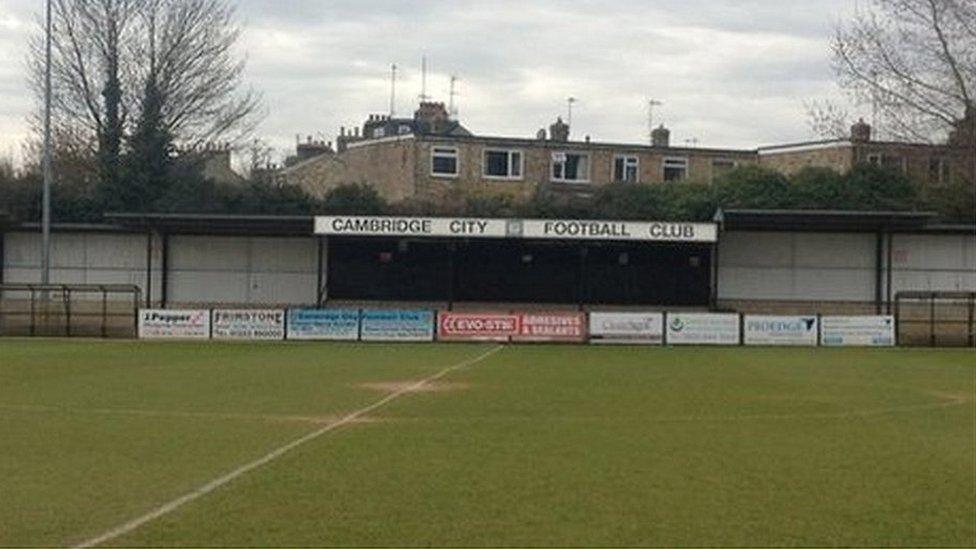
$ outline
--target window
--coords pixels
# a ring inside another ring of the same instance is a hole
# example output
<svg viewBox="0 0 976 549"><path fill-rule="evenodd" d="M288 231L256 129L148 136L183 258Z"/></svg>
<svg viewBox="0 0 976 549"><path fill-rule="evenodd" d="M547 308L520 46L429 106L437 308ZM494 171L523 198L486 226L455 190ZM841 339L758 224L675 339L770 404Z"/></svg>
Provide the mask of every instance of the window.
<svg viewBox="0 0 976 549"><path fill-rule="evenodd" d="M577 153L556 152L552 154L552 180L558 182L581 183L589 182L589 155Z"/></svg>
<svg viewBox="0 0 976 549"><path fill-rule="evenodd" d="M712 160L712 173L713 179L720 177L736 168L737 164L735 160L724 158L717 158Z"/></svg>
<svg viewBox="0 0 976 549"><path fill-rule="evenodd" d="M868 164L890 170L896 171L902 173L907 173L907 168L906 163L904 158L898 155L878 154L870 154L866 156Z"/></svg>
<svg viewBox="0 0 976 549"><path fill-rule="evenodd" d="M616 182L637 183L639 180L639 158L635 156L616 156L614 160L614 165L613 180Z"/></svg>
<svg viewBox="0 0 976 549"><path fill-rule="evenodd" d="M888 155L883 155L881 164L883 168L903 173L907 172L905 160L902 156Z"/></svg>
<svg viewBox="0 0 976 549"><path fill-rule="evenodd" d="M930 157L929 166L929 181L933 184L944 184L948 183L951 177L951 171L950 164L945 157L938 156Z"/></svg>
<svg viewBox="0 0 976 549"><path fill-rule="evenodd" d="M373 129L373 137L376 138L380 138L385 137L386 133L386 132L385 128L381 127Z"/></svg>
<svg viewBox="0 0 976 549"><path fill-rule="evenodd" d="M523 157L521 151L511 150L485 150L483 161L483 175L488 178L509 179L521 179L523 168Z"/></svg>
<svg viewBox="0 0 976 549"><path fill-rule="evenodd" d="M399 124L398 131L399 135L406 135L412 133L412 130L410 126L405 124L401 124L400 126Z"/></svg>
<svg viewBox="0 0 976 549"><path fill-rule="evenodd" d="M663 164L663 175L664 181L669 182L679 181L687 179L688 175L688 158L665 158Z"/></svg>
<svg viewBox="0 0 976 549"><path fill-rule="evenodd" d="M451 147L433 147L431 157L431 176L456 177L458 174L458 149Z"/></svg>

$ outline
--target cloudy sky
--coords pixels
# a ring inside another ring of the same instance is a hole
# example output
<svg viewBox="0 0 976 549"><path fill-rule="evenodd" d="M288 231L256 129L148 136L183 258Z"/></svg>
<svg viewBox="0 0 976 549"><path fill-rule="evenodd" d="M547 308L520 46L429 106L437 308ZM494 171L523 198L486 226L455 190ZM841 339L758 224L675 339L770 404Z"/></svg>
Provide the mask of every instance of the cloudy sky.
<svg viewBox="0 0 976 549"><path fill-rule="evenodd" d="M263 93L269 114L259 133L283 152L293 148L297 133L333 139L339 127L359 124L368 113L388 111L390 63L400 66L397 110L411 113L420 92L421 56L429 57L428 95L447 102L450 74L458 75L460 119L477 134L530 136L566 111L566 98L575 96L574 136L590 135L600 141L641 142L647 140L647 98L663 101L654 118L670 126L675 144L695 139L703 146L750 147L810 138L804 102L836 95L829 63L829 38L833 24L853 10L855 0L426 0L239 0L240 16L246 27L242 47L248 58L248 83ZM0 0L0 155L16 154L26 133L25 116L31 104L24 77L24 48L43 0Z"/></svg>

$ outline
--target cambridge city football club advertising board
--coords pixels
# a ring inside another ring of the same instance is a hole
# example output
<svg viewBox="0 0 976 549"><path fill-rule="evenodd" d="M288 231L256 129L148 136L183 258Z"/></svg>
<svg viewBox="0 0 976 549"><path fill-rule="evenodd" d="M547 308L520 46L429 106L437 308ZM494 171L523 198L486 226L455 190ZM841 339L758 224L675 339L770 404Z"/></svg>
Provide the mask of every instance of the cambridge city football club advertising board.
<svg viewBox="0 0 976 549"><path fill-rule="evenodd" d="M416 342L429 342L434 340L434 312L425 310L363 310L360 324L361 341Z"/></svg>
<svg viewBox="0 0 976 549"><path fill-rule="evenodd" d="M824 316L821 320L821 343L825 346L895 346L895 320L893 316Z"/></svg>
<svg viewBox="0 0 976 549"><path fill-rule="evenodd" d="M210 324L211 316L209 310L162 310L144 309L139 311L139 337L145 339L210 339Z"/></svg>
<svg viewBox="0 0 976 549"><path fill-rule="evenodd" d="M359 337L360 314L359 310L353 309L291 309L288 313L287 340L321 340L344 341L357 341Z"/></svg>
<svg viewBox="0 0 976 549"><path fill-rule="evenodd" d="M803 316L782 316L748 315L744 317L744 344L762 346L816 346L818 334L818 320L815 315Z"/></svg>
<svg viewBox="0 0 976 549"><path fill-rule="evenodd" d="M739 314L668 313L666 321L667 327L667 343L675 345L740 345L740 319Z"/></svg>
<svg viewBox="0 0 976 549"><path fill-rule="evenodd" d="M664 335L664 313L599 313L595 312L590 314L589 328L591 344L629 344L662 345Z"/></svg>
<svg viewBox="0 0 976 549"><path fill-rule="evenodd" d="M582 342L586 341L587 332L586 327L586 315L582 313L525 313L520 315L518 333L512 337L512 341L527 342Z"/></svg>
<svg viewBox="0 0 976 549"><path fill-rule="evenodd" d="M212 312L212 335L214 339L225 340L282 340L285 336L285 310L223 310L217 309Z"/></svg>

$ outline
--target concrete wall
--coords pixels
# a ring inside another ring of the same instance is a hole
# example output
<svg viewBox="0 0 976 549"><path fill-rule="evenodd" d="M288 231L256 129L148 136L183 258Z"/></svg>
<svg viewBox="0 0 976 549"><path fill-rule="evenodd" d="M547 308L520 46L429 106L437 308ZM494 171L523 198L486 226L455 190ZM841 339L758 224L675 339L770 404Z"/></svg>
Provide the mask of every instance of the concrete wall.
<svg viewBox="0 0 976 549"><path fill-rule="evenodd" d="M169 275L167 281L167 305L172 308L183 305L217 303L249 305L286 305L313 304L317 301L318 255L317 241L314 237L299 238L185 236L169 236ZM74 232L52 234L52 283L93 284L135 284L141 288L145 299L147 234ZM3 281L7 283L38 283L40 279L40 235L36 233L12 232L4 235ZM152 242L152 302L157 305L162 298L162 238L155 236Z"/></svg>
<svg viewBox="0 0 976 549"><path fill-rule="evenodd" d="M892 245L892 289L894 293L902 291L976 291L976 235L920 235L898 234L893 236Z"/></svg>
<svg viewBox="0 0 976 549"><path fill-rule="evenodd" d="M51 284L133 284L141 288L145 300L148 234L127 233L74 232L53 232L51 240ZM41 234L32 232L9 232L4 234L3 282L8 283L39 283L41 278ZM154 238L152 243L153 253L152 287L154 300L159 300L161 279L161 242Z"/></svg>
<svg viewBox="0 0 976 549"><path fill-rule="evenodd" d="M302 238L184 236L170 236L168 300L171 306L218 303L249 305L313 305L317 299L318 256L317 241L313 237Z"/></svg>
<svg viewBox="0 0 976 549"><path fill-rule="evenodd" d="M876 309L876 234L856 234L754 232L728 232L722 234L719 249L718 298L719 306L750 312L764 310L774 312L869 313ZM905 235L897 234L892 237L892 298L898 291L976 291L976 235ZM887 273L883 273L881 283L882 299L888 296ZM888 249L885 241L882 252L882 268L887 268Z"/></svg>

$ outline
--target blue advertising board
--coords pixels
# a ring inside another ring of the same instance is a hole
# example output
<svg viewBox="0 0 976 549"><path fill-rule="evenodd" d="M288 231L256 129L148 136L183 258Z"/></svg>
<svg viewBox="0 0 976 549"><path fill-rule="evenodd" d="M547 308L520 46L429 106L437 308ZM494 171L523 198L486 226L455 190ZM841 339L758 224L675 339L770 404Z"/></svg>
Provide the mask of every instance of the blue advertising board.
<svg viewBox="0 0 976 549"><path fill-rule="evenodd" d="M362 341L403 341L426 342L433 341L435 328L433 311L423 310L364 310L362 314L361 337Z"/></svg>
<svg viewBox="0 0 976 549"><path fill-rule="evenodd" d="M287 334L287 339L294 340L327 340L356 341L359 337L360 314L359 310L353 309L292 309L288 311Z"/></svg>

